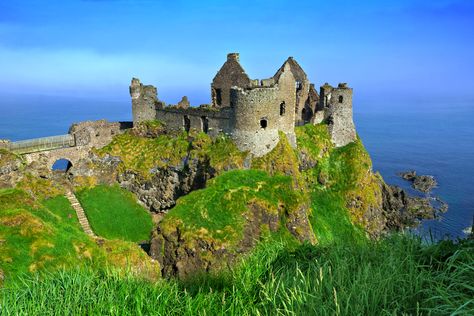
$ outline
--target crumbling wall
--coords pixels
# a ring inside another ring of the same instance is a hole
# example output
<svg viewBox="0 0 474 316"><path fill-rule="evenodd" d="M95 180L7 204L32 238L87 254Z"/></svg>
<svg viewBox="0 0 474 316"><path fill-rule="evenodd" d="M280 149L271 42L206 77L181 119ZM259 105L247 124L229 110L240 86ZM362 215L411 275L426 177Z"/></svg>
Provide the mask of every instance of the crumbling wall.
<svg viewBox="0 0 474 316"><path fill-rule="evenodd" d="M352 101L352 88L350 88L344 83L340 83L337 88L333 88L326 83L325 85L321 87L320 97L324 98L325 114L325 119L327 123L331 137L332 142L338 147L344 146L356 140L357 137L355 127L353 120Z"/></svg>
<svg viewBox="0 0 474 316"><path fill-rule="evenodd" d="M311 121L312 124L318 124L324 121L324 106L320 101L320 97L317 92L315 88L314 84L310 84L309 94L308 99L309 107L310 107L315 110Z"/></svg>
<svg viewBox="0 0 474 316"><path fill-rule="evenodd" d="M245 88L251 86L251 81L239 62L239 53L231 53L227 55L227 60L213 79L211 86L212 107L221 107L232 106L230 98L231 88L234 86Z"/></svg>
<svg viewBox="0 0 474 316"><path fill-rule="evenodd" d="M70 128L68 133L74 136L76 146L86 146L100 148L108 144L112 139L116 135L122 132L122 126L120 122L109 122L106 120L99 120L97 121L86 121L72 124Z"/></svg>
<svg viewBox="0 0 474 316"><path fill-rule="evenodd" d="M142 121L147 121L156 119L156 110L164 105L158 100L156 87L149 85L143 85L138 78L133 78L131 82L130 89L130 93L132 100L132 109L133 121L135 124Z"/></svg>
<svg viewBox="0 0 474 316"><path fill-rule="evenodd" d="M235 114L232 121L232 137L238 148L243 151L249 151L256 156L261 156L272 150L277 144L279 140L278 131L283 131L288 137L292 145L296 147L296 140L294 132L295 116L294 109L294 105L296 101L295 80L293 75L287 65L274 87L258 87L250 89L243 89L239 87L234 87L231 91L231 100L235 105Z"/></svg>
<svg viewBox="0 0 474 316"><path fill-rule="evenodd" d="M50 170L55 162L60 159L66 159L70 161L73 166L80 160L88 157L91 147L100 148L110 143L115 135L122 133L125 129L123 123L119 122L109 122L105 120L100 120L96 121L86 121L78 123L74 123L69 130L69 134L73 135L75 139L75 146L47 151L36 152L23 155L27 163L40 162Z"/></svg>
<svg viewBox="0 0 474 316"><path fill-rule="evenodd" d="M184 130L191 129L204 132L208 134L212 137L216 136L220 133L230 133L231 131L230 127L231 125L230 119L233 114L232 109L228 108L217 110L203 107L199 108L192 107L188 108L168 107L156 110L156 115L157 119L164 123L168 131L180 132Z"/></svg>

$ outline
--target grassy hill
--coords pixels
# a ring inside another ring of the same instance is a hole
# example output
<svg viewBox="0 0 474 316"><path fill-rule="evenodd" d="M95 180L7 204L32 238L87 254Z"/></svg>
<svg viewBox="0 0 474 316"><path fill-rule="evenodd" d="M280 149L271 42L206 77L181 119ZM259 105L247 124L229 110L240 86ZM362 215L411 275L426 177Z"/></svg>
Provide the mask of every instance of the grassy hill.
<svg viewBox="0 0 474 316"><path fill-rule="evenodd" d="M180 166L185 158L205 159L216 175L205 187L180 198L154 230L154 249L171 276L178 269L200 265L203 273L187 273L184 279L155 280L161 268L131 242L145 239L151 228L150 218L128 193L115 186L87 186L77 193L98 235L113 239L93 240L82 232L73 211L62 196L61 190L45 180L28 175L16 188L0 190L0 267L5 285L1 292L0 305L6 314L51 314L63 312L74 314L168 315L253 314L381 315L396 314L471 315L474 308L474 289L470 282L474 277L474 245L472 241L427 243L411 236L393 235L379 239L368 238L379 235L382 227L380 178L371 171L371 160L360 140L341 148L333 148L325 124L304 126L296 128L298 149L291 148L283 134L277 147L264 157L248 159L248 154L239 152L230 140L224 136L213 140L204 134L159 135L155 138L145 138L129 133L116 136L112 143L95 152L100 155L114 155L122 158L118 171L132 170L147 178L152 167Z"/></svg>
<svg viewBox="0 0 474 316"><path fill-rule="evenodd" d="M4 281L8 282L23 274L27 273L84 267L105 268L110 267L125 271L133 267L137 271L141 271L150 277L155 278L160 275L159 266L155 263L151 262L148 256L135 244L121 239L109 240L105 239L95 240L91 238L82 231L74 211L65 197L61 195L39 198L20 189L1 189L0 194L0 267Z"/></svg>

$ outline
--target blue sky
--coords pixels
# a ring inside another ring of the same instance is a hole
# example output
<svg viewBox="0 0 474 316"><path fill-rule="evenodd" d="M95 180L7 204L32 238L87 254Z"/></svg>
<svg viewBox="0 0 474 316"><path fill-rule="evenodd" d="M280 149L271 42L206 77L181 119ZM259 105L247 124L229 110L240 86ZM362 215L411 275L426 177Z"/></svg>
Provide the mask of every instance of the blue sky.
<svg viewBox="0 0 474 316"><path fill-rule="evenodd" d="M394 99L474 99L474 1L403 0L371 1L179 1L133 1L129 0L45 1L0 0L0 94L39 94L69 96L85 96L109 99L128 99L128 87L131 77L139 77L144 83L157 85L160 97L168 102L177 102L182 95L187 94L193 104L206 103L209 98L209 85L214 75L225 60L227 52L240 52L241 63L251 78L263 78L271 76L288 56L295 56L315 84L349 82L359 97Z"/></svg>

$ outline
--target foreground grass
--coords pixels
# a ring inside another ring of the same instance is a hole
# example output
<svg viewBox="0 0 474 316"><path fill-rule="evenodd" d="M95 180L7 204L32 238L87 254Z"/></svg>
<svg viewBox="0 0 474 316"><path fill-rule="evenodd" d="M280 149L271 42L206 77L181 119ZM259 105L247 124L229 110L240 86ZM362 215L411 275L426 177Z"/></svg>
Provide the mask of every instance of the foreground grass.
<svg viewBox="0 0 474 316"><path fill-rule="evenodd" d="M447 242L429 247L423 246L420 241L407 237L394 236L381 242L355 245L332 244L326 247L303 245L294 251L286 250L283 245L274 243L258 249L239 266L225 274L200 277L184 282L162 280L157 283L152 283L132 277L121 277L113 272L96 272L85 270L56 273L48 275L42 280L34 277L26 277L19 283L3 290L1 303L3 312L7 314L73 314L134 315L138 314L157 315L210 315L219 314L242 315L258 314L341 315L444 314L471 315L474 310L474 289L471 282L474 278L474 246L472 242L463 242L460 246Z"/></svg>
<svg viewBox="0 0 474 316"><path fill-rule="evenodd" d="M93 230L98 235L110 239L120 239L128 241L137 242L149 239L153 224L150 214L140 205L137 202L133 194L117 186L107 186L102 185L92 188L81 190L77 195L87 215Z"/></svg>

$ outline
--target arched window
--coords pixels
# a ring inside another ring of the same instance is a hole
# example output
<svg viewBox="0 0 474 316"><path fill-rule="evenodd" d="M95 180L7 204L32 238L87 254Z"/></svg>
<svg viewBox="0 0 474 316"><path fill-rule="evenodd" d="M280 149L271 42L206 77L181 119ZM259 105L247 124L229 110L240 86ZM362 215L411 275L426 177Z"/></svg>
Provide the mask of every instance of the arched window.
<svg viewBox="0 0 474 316"><path fill-rule="evenodd" d="M283 116L284 115L286 110L285 101L283 101L282 103L281 101L280 108L280 116Z"/></svg>
<svg viewBox="0 0 474 316"><path fill-rule="evenodd" d="M338 99L339 103L343 103L343 97L341 94L341 97L340 95Z"/></svg>
<svg viewBox="0 0 474 316"><path fill-rule="evenodd" d="M261 128L265 129L267 126L267 121L266 119L262 119L261 118L260 123Z"/></svg>

